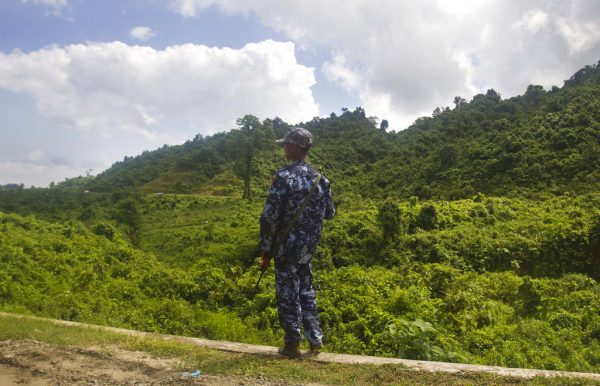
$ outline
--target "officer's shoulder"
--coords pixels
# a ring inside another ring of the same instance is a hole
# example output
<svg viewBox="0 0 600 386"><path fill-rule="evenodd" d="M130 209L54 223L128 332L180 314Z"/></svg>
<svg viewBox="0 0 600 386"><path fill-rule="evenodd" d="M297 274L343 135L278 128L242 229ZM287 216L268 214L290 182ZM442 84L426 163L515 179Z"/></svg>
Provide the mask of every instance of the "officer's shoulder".
<svg viewBox="0 0 600 386"><path fill-rule="evenodd" d="M286 166L285 166L276 171L276 172L274 176L276 179L277 177L284 178L288 177L290 173L290 166L288 165Z"/></svg>

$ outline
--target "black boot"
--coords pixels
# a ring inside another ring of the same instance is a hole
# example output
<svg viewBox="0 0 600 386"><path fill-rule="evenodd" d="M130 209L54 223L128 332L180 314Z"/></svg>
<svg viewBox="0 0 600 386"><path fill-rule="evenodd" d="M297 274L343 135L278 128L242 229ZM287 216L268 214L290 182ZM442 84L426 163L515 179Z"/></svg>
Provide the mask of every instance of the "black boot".
<svg viewBox="0 0 600 386"><path fill-rule="evenodd" d="M314 356L318 355L320 353L320 349L324 346L323 345L322 343L314 343L316 344L310 343L310 349L309 353Z"/></svg>
<svg viewBox="0 0 600 386"><path fill-rule="evenodd" d="M284 356L291 358L298 358L302 355L301 354L298 347L300 345L297 343L285 343L284 347L280 349L279 348L279 353Z"/></svg>

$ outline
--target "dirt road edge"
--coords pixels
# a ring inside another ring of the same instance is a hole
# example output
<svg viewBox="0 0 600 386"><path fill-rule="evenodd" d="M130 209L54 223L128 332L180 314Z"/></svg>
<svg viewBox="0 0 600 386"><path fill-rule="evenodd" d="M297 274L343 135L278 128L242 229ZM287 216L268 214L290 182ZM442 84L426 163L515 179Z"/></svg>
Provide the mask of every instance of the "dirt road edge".
<svg viewBox="0 0 600 386"><path fill-rule="evenodd" d="M306 356L305 359L319 362L332 363L384 365L384 364L401 365L411 370L420 371L449 373L453 374L464 373L487 373L500 376L518 377L528 379L541 376L548 377L559 377L582 378L600 381L600 374L592 373L558 371L490 366L427 361L355 355L328 353L324 352L315 357ZM73 326L100 329L131 336L150 337L182 342L216 350L239 353L270 356L278 356L277 347L246 344L242 343L222 341L217 341L199 338L187 337L144 332L119 328L37 317L0 312L0 316L17 319L29 319L46 321L65 326Z"/></svg>

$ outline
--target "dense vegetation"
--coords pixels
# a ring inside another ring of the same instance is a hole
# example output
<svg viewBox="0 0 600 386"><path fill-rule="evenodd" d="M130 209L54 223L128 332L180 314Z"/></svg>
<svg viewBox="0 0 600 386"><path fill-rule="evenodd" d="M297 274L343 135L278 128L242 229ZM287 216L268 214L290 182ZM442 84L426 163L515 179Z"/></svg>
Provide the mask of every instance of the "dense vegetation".
<svg viewBox="0 0 600 386"><path fill-rule="evenodd" d="M600 284L581 272L598 275L590 240L600 220L588 210L599 206L600 194L572 198L562 197L539 203L525 200L481 197L453 202L400 203L403 230L396 241L384 240L376 201L345 207L337 219L329 223L316 262L317 286L328 348L335 351L517 366L596 371L600 368ZM260 205L233 198L159 195L143 197L138 207L143 216L139 250L129 245L125 232L102 220L87 227L76 221L53 223L13 214L1 215L1 263L0 292L2 309L147 330L276 345L280 338L270 275L262 284L261 292L254 296L252 289L257 276L254 250ZM97 205L106 207L106 197L99 195Z"/></svg>
<svg viewBox="0 0 600 386"><path fill-rule="evenodd" d="M531 85L523 96L504 100L492 90L467 102L457 97L454 110L437 108L432 118L421 118L406 131L385 133L361 108L304 123L315 135L317 144L311 152L311 162L322 167L332 182L339 216L327 223L314 263L319 305L329 351L563 370L600 371L600 153L600 67L588 66L574 75L563 88L547 91ZM0 189L0 309L145 330L257 343L280 344L282 335L278 326L271 270L255 295L258 220L269 175L284 162L280 151L272 147L272 139L282 135L289 125L279 119L260 122L250 115L239 119L239 129L128 158L98 176L77 177L45 189L24 189L20 185Z"/></svg>

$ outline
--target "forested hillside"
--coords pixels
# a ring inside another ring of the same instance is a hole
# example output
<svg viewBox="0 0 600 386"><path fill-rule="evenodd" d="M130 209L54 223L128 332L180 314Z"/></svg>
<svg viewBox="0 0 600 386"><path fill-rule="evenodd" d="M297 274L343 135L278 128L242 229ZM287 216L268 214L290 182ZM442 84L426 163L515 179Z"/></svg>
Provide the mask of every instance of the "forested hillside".
<svg viewBox="0 0 600 386"><path fill-rule="evenodd" d="M558 198L542 202L479 197L473 200L436 203L405 202L399 205L401 214L396 240L384 238L382 215L387 209L373 200L350 206L340 205L339 218L328 224L315 261L315 275L327 348L331 351L512 366L591 371L600 371L600 289L598 273L600 218L598 214L599 194L573 198ZM142 219L138 247L131 247L126 227L120 230L111 223L93 220L88 227L76 220L56 223L10 214L0 214L0 309L159 332L277 345L282 339L278 325L271 269L256 295L252 290L258 275L255 247L259 206L229 197L147 196L136 204ZM111 203L100 196L94 206L105 207Z"/></svg>
<svg viewBox="0 0 600 386"><path fill-rule="evenodd" d="M387 132L361 108L350 111L345 109L339 117L333 114L328 118L318 118L300 124L312 131L316 138L310 161L322 168L338 187L338 191L372 197L388 196L451 199L470 197L478 192L495 195L518 194L532 195L597 190L600 186L600 66L594 65L579 70L560 88L555 87L547 91L540 86L530 85L523 95L505 100L492 89L476 96L469 102L459 97L455 98L453 108L436 108L431 117L420 118L405 131ZM208 137L198 136L182 145L163 148L134 157L127 157L86 184L88 191L105 191L135 187L147 192L188 192L234 195L243 190L249 155L251 160L252 186L256 194L262 194L267 177L282 163L281 154L270 141L284 134L289 125L278 118L261 122L252 116L240 117L238 129Z"/></svg>
<svg viewBox="0 0 600 386"><path fill-rule="evenodd" d="M338 216L327 222L314 260L315 280L327 351L520 367L600 372L600 67L596 65L579 70L563 87L547 91L531 85L523 96L503 100L493 89L466 102L457 96L454 108L436 108L432 117L422 118L405 131L387 133L385 122L379 125L361 108L301 124L313 131L316 144L310 155L312 163L321 167L332 182ZM238 120L238 129L126 158L98 176L77 177L44 189L25 189L18 185L0 190L0 310L168 333L276 345L281 344L282 334L277 319L271 268L255 294L253 288L259 273L257 264L258 220L271 174L286 161L272 141L285 133L289 125L278 118L262 122L248 114Z"/></svg>

